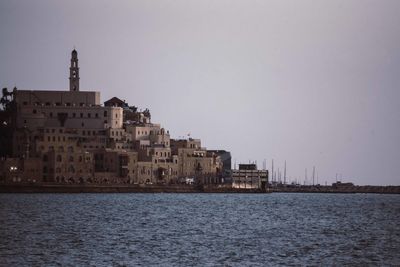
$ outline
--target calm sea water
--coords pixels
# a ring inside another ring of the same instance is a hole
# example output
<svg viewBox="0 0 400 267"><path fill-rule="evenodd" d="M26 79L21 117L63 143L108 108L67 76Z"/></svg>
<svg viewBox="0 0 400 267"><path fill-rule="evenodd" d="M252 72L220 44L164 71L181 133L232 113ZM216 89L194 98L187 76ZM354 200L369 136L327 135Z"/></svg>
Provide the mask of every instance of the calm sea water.
<svg viewBox="0 0 400 267"><path fill-rule="evenodd" d="M338 266L346 265L367 266L400 266L400 195L348 194L273 194L0 194L0 266L7 266L224 266L274 266L279 265Z"/></svg>

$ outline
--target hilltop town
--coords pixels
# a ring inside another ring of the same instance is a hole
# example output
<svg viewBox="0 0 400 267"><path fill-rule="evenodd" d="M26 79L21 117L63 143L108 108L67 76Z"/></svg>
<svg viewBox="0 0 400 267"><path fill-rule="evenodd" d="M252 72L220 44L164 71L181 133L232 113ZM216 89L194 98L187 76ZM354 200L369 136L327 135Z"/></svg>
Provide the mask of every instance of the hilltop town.
<svg viewBox="0 0 400 267"><path fill-rule="evenodd" d="M81 90L77 50L71 52L71 61L69 71L69 90L60 91L46 90L20 90L16 88L10 92L3 88L1 127L2 132L0 170L0 184L26 184L95 185L136 184L149 185L153 184L167 185L193 183L210 184L221 184L225 182L224 178L230 176L231 158L229 151L219 150L208 150L202 146L200 138L173 139L169 132L159 124L151 122L151 112L147 109L142 111L115 96L101 104L100 92Z"/></svg>
<svg viewBox="0 0 400 267"><path fill-rule="evenodd" d="M0 192L250 192L359 193L400 193L400 186L356 186L351 183L335 183L330 186L288 184L269 180L269 173L266 169L258 170L256 163L240 164L238 169L231 170L231 153L225 150L209 150L202 146L201 140L192 138L174 139L167 130L157 123L152 123L150 109L141 110L115 96L101 104L100 92L80 90L80 78L77 52L74 48L71 54L69 73L69 90L21 90L14 88L11 92L4 87L0 101Z"/></svg>

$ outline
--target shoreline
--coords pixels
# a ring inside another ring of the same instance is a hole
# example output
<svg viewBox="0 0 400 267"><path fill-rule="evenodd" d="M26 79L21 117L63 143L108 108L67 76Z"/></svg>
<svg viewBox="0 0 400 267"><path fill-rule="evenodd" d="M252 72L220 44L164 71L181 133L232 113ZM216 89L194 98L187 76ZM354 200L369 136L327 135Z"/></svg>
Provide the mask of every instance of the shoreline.
<svg viewBox="0 0 400 267"><path fill-rule="evenodd" d="M227 187L189 185L115 185L61 185L53 184L31 185L11 185L0 185L0 193L268 193L268 191L259 189L242 189Z"/></svg>
<svg viewBox="0 0 400 267"><path fill-rule="evenodd" d="M325 193L329 194L336 193L344 193L348 194L361 193L386 194L400 194L400 186L357 186L345 188L334 188L330 186L318 187L282 187L268 188L264 190L260 189L254 189L234 188L226 186L212 185L141 185L137 184L121 185L71 185L49 184L0 184L0 193Z"/></svg>

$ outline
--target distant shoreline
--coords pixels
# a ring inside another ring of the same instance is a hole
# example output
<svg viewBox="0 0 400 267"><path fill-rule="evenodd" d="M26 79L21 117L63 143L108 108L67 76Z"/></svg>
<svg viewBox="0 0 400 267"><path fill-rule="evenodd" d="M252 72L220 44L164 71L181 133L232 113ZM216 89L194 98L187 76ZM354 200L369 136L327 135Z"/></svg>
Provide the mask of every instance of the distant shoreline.
<svg viewBox="0 0 400 267"><path fill-rule="evenodd" d="M387 194L400 194L400 186L355 186L347 188L336 188L329 186L322 186L284 187L266 188L266 190L256 189L234 188L226 186L210 185L71 185L49 184L40 184L36 185L32 184L4 184L0 186L0 193L364 193Z"/></svg>

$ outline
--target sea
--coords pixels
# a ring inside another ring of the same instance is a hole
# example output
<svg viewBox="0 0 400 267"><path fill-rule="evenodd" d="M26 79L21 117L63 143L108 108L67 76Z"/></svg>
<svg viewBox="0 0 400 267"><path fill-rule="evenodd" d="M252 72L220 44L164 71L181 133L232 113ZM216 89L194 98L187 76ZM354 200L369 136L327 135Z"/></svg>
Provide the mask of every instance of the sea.
<svg viewBox="0 0 400 267"><path fill-rule="evenodd" d="M0 194L0 266L400 266L400 195L362 194L275 193L267 194L162 194L119 193L115 194Z"/></svg>

